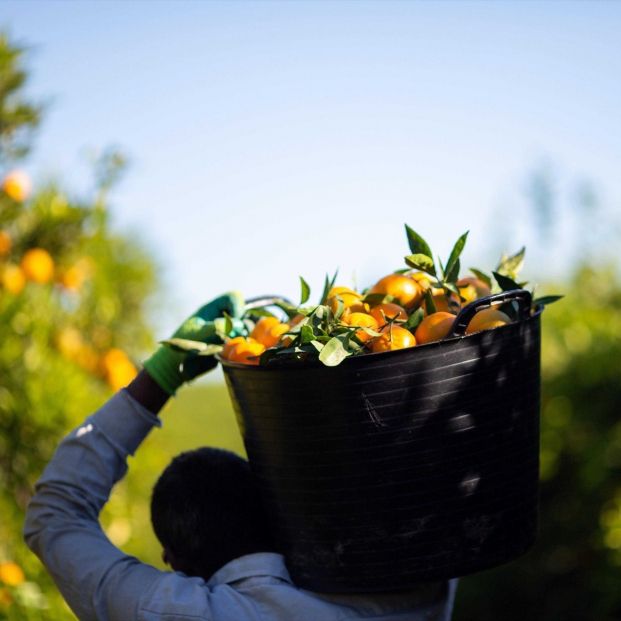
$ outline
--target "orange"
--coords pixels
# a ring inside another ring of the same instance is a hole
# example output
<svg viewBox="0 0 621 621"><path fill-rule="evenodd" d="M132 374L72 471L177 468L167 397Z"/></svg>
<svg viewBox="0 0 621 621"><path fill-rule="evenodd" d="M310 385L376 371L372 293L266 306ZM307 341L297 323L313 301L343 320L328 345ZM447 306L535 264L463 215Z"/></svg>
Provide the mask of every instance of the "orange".
<svg viewBox="0 0 621 621"><path fill-rule="evenodd" d="M42 284L48 283L53 278L54 272L54 262L51 256L45 249L39 248L34 248L27 251L22 258L21 266L27 279Z"/></svg>
<svg viewBox="0 0 621 621"><path fill-rule="evenodd" d="M395 325L388 325L381 329L381 336L374 338L370 345L373 352L382 352L412 347L416 345L416 340L413 334L406 329Z"/></svg>
<svg viewBox="0 0 621 621"><path fill-rule="evenodd" d="M333 313L336 313L339 305L339 300L344 304L344 314L345 315L351 312L365 312L369 307L362 302L362 295L348 287L340 286L335 286L328 292L327 302Z"/></svg>
<svg viewBox="0 0 621 621"><path fill-rule="evenodd" d="M250 337L263 345L267 348L274 347L279 341L281 336L288 331L290 327L289 324L281 323L276 317L262 317L256 324L250 335Z"/></svg>
<svg viewBox="0 0 621 621"><path fill-rule="evenodd" d="M235 348L239 343L245 342L246 338L242 336L238 336L233 338L228 339L224 344L221 354L224 358L228 359Z"/></svg>
<svg viewBox="0 0 621 621"><path fill-rule="evenodd" d="M386 326L387 320L396 319L396 321L407 321L408 317L407 313L403 307L393 303L383 303L376 306L370 311L370 315L377 321L378 326Z"/></svg>
<svg viewBox="0 0 621 621"><path fill-rule="evenodd" d="M469 334L483 330L496 328L511 322L511 319L503 312L492 307L477 312L469 324L466 330L466 334Z"/></svg>
<svg viewBox="0 0 621 621"><path fill-rule="evenodd" d="M432 314L425 317L418 326L415 332L415 336L417 344L422 344L440 340L448 334L455 320L455 315L448 312L441 311Z"/></svg>
<svg viewBox="0 0 621 621"><path fill-rule="evenodd" d="M19 266L12 264L7 264L2 271L1 280L3 288L14 295L19 294L23 289L26 283L26 279L22 270Z"/></svg>
<svg viewBox="0 0 621 621"><path fill-rule="evenodd" d="M424 291L422 286L413 279L403 275L397 274L389 274L378 281L369 291L369 293L377 293L391 296L399 301L400 305L408 309L411 309L418 306L422 300Z"/></svg>
<svg viewBox="0 0 621 621"><path fill-rule="evenodd" d="M474 277L466 277L458 280L457 285L460 291L460 294L464 301L464 304L468 304L476 299L490 295L491 291L488 285L483 281Z"/></svg>
<svg viewBox="0 0 621 621"><path fill-rule="evenodd" d="M7 174L2 183L2 188L5 193L16 202L22 202L30 195L31 189L31 180L25 172L18 170L13 170Z"/></svg>
<svg viewBox="0 0 621 621"><path fill-rule="evenodd" d="M132 381L137 374L137 370L125 352L117 348L110 348L103 356L101 360L101 365L107 382L114 391L120 390Z"/></svg>
<svg viewBox="0 0 621 621"><path fill-rule="evenodd" d="M91 269L90 261L86 258L82 258L73 265L65 270L60 277L60 282L65 288L75 292L79 291L90 275Z"/></svg>
<svg viewBox="0 0 621 621"><path fill-rule="evenodd" d="M436 308L436 312L451 312L455 313L459 310L461 305L458 296L453 293L450 294L450 298L448 298L444 290L440 288L435 288L431 290L433 299ZM427 314L425 303L423 303L425 314Z"/></svg>
<svg viewBox="0 0 621 621"><path fill-rule="evenodd" d="M266 347L261 343L251 338L246 339L242 337L236 337L227 343L228 344L235 340L236 342L227 352L226 358L231 361L252 365L259 365L259 356L265 351ZM236 341L238 338L242 340Z"/></svg>
<svg viewBox="0 0 621 621"><path fill-rule="evenodd" d="M424 272L410 272L405 275L411 278L416 281L424 290L430 288L432 284L431 276Z"/></svg>
<svg viewBox="0 0 621 621"><path fill-rule="evenodd" d="M20 566L15 563L10 561L0 563L0 582L1 582L9 586L17 586L25 581L25 576L23 571Z"/></svg>
<svg viewBox="0 0 621 621"><path fill-rule="evenodd" d="M365 327L377 331L379 327L376 319L372 315L360 312L353 312L343 319L344 324L357 327ZM373 338L372 336L363 330L357 330L354 335L362 342L366 342Z"/></svg>
<svg viewBox="0 0 621 621"><path fill-rule="evenodd" d="M0 257L8 255L10 251L12 246L12 242L11 238L7 232L0 230Z"/></svg>

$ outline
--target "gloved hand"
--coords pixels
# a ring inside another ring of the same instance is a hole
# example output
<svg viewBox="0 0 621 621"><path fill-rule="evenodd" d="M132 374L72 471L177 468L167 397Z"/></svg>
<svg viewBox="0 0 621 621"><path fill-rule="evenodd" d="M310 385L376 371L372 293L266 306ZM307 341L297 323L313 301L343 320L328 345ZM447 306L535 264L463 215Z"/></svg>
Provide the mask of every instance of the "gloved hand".
<svg viewBox="0 0 621 621"><path fill-rule="evenodd" d="M225 323L224 312L232 318L232 327L227 336L235 337L244 333L244 325L240 318L244 310L244 300L239 292L230 292L213 300L202 307L195 313L183 322L171 337L214 344L223 343L217 331L222 332L222 327ZM182 351L177 351L169 346L161 345L157 350L144 364L144 368L160 387L170 395L174 395L177 389L185 382L214 368L217 364L217 360L212 356L198 356Z"/></svg>

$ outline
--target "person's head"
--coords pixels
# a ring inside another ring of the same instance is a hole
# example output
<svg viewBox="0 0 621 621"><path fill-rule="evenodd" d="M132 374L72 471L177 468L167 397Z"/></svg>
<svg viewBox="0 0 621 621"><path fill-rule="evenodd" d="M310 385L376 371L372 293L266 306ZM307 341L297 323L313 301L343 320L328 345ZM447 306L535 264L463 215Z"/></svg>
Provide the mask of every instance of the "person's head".
<svg viewBox="0 0 621 621"><path fill-rule="evenodd" d="M220 567L237 557L252 553L274 551L270 530L255 479L247 462L230 451L212 448L201 448L177 455L163 472L154 487L151 500L151 518L154 531L164 549L164 560L175 570L207 579Z"/></svg>

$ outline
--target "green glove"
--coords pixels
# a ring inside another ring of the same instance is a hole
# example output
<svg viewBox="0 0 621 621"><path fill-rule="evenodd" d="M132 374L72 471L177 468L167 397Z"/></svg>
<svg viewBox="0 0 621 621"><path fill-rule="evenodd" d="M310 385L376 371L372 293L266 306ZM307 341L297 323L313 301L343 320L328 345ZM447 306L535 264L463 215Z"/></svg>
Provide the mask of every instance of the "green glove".
<svg viewBox="0 0 621 621"><path fill-rule="evenodd" d="M213 300L205 305L181 324L172 337L215 344L223 343L215 328L218 322L224 325L224 312L232 318L233 328L227 336L236 336L244 334L244 325L240 318L244 310L244 300L239 292L230 292ZM217 360L212 356L193 356L187 352L177 351L162 344L155 353L144 363L144 367L148 374L170 395L174 395L177 389L184 383L214 368L217 364Z"/></svg>

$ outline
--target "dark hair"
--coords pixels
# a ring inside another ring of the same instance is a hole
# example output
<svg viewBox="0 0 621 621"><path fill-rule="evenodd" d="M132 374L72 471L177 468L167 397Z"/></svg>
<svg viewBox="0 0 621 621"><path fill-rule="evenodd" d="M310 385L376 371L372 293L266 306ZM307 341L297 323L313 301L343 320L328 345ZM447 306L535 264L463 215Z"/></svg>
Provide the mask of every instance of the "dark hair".
<svg viewBox="0 0 621 621"><path fill-rule="evenodd" d="M154 531L161 544L177 561L175 569L180 569L188 574L200 576L207 580L216 570L234 558L256 552L274 551L268 521L265 515L256 481L247 461L229 451L206 447L182 453L173 459L161 475L154 487L151 500L151 518Z"/></svg>

